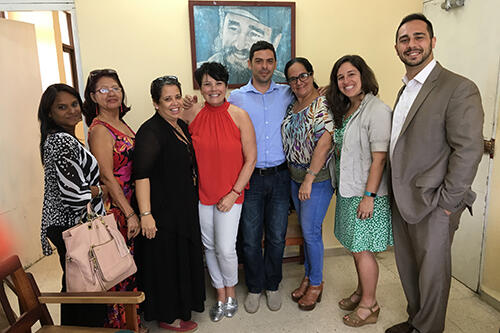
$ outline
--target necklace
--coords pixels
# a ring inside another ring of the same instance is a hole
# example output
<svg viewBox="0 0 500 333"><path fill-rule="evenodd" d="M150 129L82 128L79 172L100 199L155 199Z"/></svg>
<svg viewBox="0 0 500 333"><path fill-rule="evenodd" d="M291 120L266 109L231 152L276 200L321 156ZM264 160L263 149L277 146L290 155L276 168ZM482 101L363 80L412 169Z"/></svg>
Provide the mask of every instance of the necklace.
<svg viewBox="0 0 500 333"><path fill-rule="evenodd" d="M294 113L298 113L308 106L318 97L319 97L319 93L316 92L318 91L315 91L309 96L301 102L297 101L298 102L293 105L293 111Z"/></svg>
<svg viewBox="0 0 500 333"><path fill-rule="evenodd" d="M191 140L188 139L185 135L181 128L176 122L176 126L172 126L173 125L169 122L174 132L175 136L179 139L178 140L182 142L186 148L187 152L188 152L191 164L192 178L193 182L193 186L197 186L197 177L198 177L196 168L195 164L194 149Z"/></svg>

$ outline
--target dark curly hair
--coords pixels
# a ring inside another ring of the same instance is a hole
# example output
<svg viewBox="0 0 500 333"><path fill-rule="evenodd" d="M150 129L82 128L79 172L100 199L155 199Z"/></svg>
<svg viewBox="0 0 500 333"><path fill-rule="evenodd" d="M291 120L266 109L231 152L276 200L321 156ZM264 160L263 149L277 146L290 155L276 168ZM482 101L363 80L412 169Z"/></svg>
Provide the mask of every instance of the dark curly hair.
<svg viewBox="0 0 500 333"><path fill-rule="evenodd" d="M101 69L97 70L94 70L90 72L85 89L84 94L85 101L84 101L82 110L87 126L90 126L93 120L97 115L98 105L93 101L91 97L91 93L95 93L96 85L100 78L105 77L109 77L113 79L117 82L119 86L122 90L122 98L119 119L122 119L125 114L130 111L131 108L125 104L126 96L125 91L116 71L112 69Z"/></svg>
<svg viewBox="0 0 500 333"><path fill-rule="evenodd" d="M81 110L83 105L80 95L76 89L66 84L59 83L50 85L44 92L41 97L38 112L38 118L40 125L40 133L41 135L39 147L41 160L43 166L44 162L43 158L44 152L44 144L49 134L61 132L67 132L50 117L50 112L57 96L61 92L66 92L74 96L77 100Z"/></svg>
<svg viewBox="0 0 500 333"><path fill-rule="evenodd" d="M337 78L338 72L341 65L347 62L351 63L355 67L357 68L361 76L361 89L365 94L370 93L377 95L379 90L378 83L372 70L360 56L356 55L345 55L336 61L331 72L330 81L326 94L327 101L333 114L334 123L337 128L341 128L344 116L348 111L351 104L350 99L339 90Z"/></svg>

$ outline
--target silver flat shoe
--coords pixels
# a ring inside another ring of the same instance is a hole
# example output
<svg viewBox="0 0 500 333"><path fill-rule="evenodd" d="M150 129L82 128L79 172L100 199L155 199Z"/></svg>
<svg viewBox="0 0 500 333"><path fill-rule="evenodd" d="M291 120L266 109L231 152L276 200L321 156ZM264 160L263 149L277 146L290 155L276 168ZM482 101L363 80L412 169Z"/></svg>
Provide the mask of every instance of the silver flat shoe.
<svg viewBox="0 0 500 333"><path fill-rule="evenodd" d="M209 314L210 318L213 322L217 322L224 318L225 313L225 309L224 311L225 304L221 301L217 301L217 302L211 309L210 307Z"/></svg>
<svg viewBox="0 0 500 333"><path fill-rule="evenodd" d="M224 305L224 315L229 318L233 317L235 315L238 310L238 304L237 299L230 297L228 297L225 304Z"/></svg>

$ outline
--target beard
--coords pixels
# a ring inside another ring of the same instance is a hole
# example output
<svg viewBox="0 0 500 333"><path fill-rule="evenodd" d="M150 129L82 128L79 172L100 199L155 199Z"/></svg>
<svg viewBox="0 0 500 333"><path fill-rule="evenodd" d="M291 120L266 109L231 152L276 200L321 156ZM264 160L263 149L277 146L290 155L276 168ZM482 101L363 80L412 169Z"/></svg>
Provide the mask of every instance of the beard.
<svg viewBox="0 0 500 333"><path fill-rule="evenodd" d="M249 50L242 50L244 51L238 50L234 47L230 47L225 49L223 55L224 64L229 74L229 79L228 83L244 83L248 82L252 74L248 68L247 61L249 54ZM243 53L245 53L245 60L241 60L235 55L243 56Z"/></svg>
<svg viewBox="0 0 500 333"><path fill-rule="evenodd" d="M399 52L398 51L398 55L400 59L406 66L413 67L419 66L427 61L427 59L431 56L432 52L432 46L430 43L428 48L419 48L415 47L410 49L411 48L409 48L401 53ZM406 53L408 53L412 51L417 51L421 52L421 56L422 55L420 59L418 58L414 60L408 59L410 58L406 56Z"/></svg>

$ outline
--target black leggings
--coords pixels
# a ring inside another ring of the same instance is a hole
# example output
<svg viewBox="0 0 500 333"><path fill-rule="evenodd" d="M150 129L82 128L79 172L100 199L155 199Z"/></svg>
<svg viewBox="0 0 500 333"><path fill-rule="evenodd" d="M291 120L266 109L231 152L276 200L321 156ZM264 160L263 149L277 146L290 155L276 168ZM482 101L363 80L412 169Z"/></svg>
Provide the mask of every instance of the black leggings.
<svg viewBox="0 0 500 333"><path fill-rule="evenodd" d="M107 309L105 304L61 304L61 325L68 325L92 327L103 327ZM68 227L52 226L47 229L47 238L53 243L57 249L60 264L63 272L61 285L62 284L61 292L66 292L65 269L65 265L66 249L62 234Z"/></svg>

